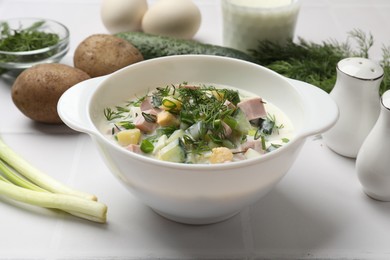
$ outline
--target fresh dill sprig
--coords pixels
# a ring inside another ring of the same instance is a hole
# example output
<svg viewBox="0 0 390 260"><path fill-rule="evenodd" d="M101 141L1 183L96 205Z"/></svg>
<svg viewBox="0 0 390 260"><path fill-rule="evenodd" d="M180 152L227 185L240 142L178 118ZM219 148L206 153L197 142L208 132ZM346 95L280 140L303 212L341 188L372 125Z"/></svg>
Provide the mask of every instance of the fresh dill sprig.
<svg viewBox="0 0 390 260"><path fill-rule="evenodd" d="M361 30L359 28L348 33L348 39L351 39L355 41L359 48L356 51L352 50L350 51L354 57L355 56L366 58L369 58L369 51L374 44L374 41L373 36L371 33L368 35Z"/></svg>
<svg viewBox="0 0 390 260"><path fill-rule="evenodd" d="M128 111L130 110L124 107L116 106L116 110L114 110L110 108L105 108L103 112L105 117L107 121L111 121L117 119L123 118L126 117L122 114L130 112Z"/></svg>
<svg viewBox="0 0 390 260"><path fill-rule="evenodd" d="M141 97L134 100L131 100L127 102L126 106L130 106L139 107L144 100L149 96L145 95Z"/></svg>
<svg viewBox="0 0 390 260"><path fill-rule="evenodd" d="M250 51L257 63L277 72L287 77L310 83L324 90L329 93L334 87L336 80L336 67L338 62L343 59L349 57L358 57L369 58L369 52L374 43L374 38L371 34L367 34L358 28L349 32L345 42L339 42L335 40L330 40L319 43L310 42L302 38L298 38L297 42L289 41L285 45L281 45L266 41L260 42L257 48ZM385 72L385 76L381 83L380 94L390 88L390 80L389 76L390 70L390 47L382 47L383 58L381 64Z"/></svg>
<svg viewBox="0 0 390 260"><path fill-rule="evenodd" d="M110 108L105 108L103 112L104 112L104 115L107 121L112 121L114 119L119 118L115 111Z"/></svg>
<svg viewBox="0 0 390 260"><path fill-rule="evenodd" d="M255 141L256 140L260 138L265 138L270 135L272 135L275 131L279 131L280 129L284 128L284 125L283 124L277 125L276 123L276 119L275 115L272 115L268 114L265 120L262 120L262 121L254 136Z"/></svg>
<svg viewBox="0 0 390 260"><path fill-rule="evenodd" d="M382 49L383 56L381 62L381 66L383 67L384 71L384 77L381 84L380 89L380 93L384 93L386 90L390 89L390 46L384 46L383 44Z"/></svg>
<svg viewBox="0 0 390 260"><path fill-rule="evenodd" d="M210 151L211 151L211 148L209 146L207 141L203 140L193 140L192 137L188 136L189 135L184 135L183 138L183 145L184 145L186 149L185 149L189 154L200 155L205 152Z"/></svg>

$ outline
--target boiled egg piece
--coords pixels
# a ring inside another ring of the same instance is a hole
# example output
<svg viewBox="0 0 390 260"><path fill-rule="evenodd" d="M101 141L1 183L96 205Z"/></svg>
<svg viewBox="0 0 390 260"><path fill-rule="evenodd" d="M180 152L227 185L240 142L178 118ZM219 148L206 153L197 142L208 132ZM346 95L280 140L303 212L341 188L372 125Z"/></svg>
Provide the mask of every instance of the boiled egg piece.
<svg viewBox="0 0 390 260"><path fill-rule="evenodd" d="M101 5L101 18L104 25L109 32L114 34L114 33L134 31L140 31L143 17L148 8L147 0L102 0Z"/></svg>
<svg viewBox="0 0 390 260"><path fill-rule="evenodd" d="M195 3L191 0L160 0L155 3L146 11L142 20L142 30L147 33L184 39L191 39L198 32L201 22L201 14L199 9Z"/></svg>

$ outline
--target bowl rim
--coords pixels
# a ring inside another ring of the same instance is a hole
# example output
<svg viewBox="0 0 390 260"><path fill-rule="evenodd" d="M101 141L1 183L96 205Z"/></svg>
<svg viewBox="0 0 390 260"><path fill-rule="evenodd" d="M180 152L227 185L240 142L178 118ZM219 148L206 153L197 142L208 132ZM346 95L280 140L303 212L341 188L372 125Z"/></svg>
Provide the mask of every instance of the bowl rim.
<svg viewBox="0 0 390 260"><path fill-rule="evenodd" d="M279 148L269 153L263 154L262 156L238 161L214 164L194 164L178 163L160 160L126 150L124 147L121 147L110 140L101 132L91 118L90 110L92 101L94 96L101 86L106 84L105 82L110 80L114 76L125 73L130 67L139 66L147 66L148 63L154 63L159 61L173 59L171 60L191 58L204 59L208 58L213 59L220 60L220 62L229 61L237 63L241 63L247 66L254 66L264 70L272 74L282 81L289 85L302 101L304 97L300 91L285 77L272 70L260 65L246 61L223 56L190 54L188 55L174 55L155 58L136 63L121 69L109 75L104 76L102 80L98 84L97 88L93 92L86 105L88 118L94 130L94 135L100 140L122 154L147 164L153 164L160 167L180 169L190 171L205 171L241 168L273 159L281 153L285 153L299 145L299 143L303 143L305 136L301 136L298 131L290 141Z"/></svg>
<svg viewBox="0 0 390 260"><path fill-rule="evenodd" d="M69 43L70 36L70 32L68 28L62 23L52 19L43 18L31 17L22 17L18 18L0 19L0 23L12 21L23 21L21 20L41 21L50 22L58 25L62 28L64 29L65 34L64 36L60 38L59 42L54 45L49 46L44 48L28 51L22 51L16 52L4 51L0 50L0 54L17 56L30 55L38 54L47 52L56 48L59 46L64 45L68 45ZM3 63L9 63L7 62L0 62Z"/></svg>

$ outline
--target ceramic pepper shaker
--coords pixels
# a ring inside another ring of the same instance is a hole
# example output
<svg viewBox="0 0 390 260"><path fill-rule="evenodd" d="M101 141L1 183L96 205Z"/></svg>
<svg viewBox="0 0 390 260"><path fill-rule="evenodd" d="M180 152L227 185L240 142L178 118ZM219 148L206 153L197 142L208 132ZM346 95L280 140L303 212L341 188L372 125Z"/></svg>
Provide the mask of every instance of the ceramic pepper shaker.
<svg viewBox="0 0 390 260"><path fill-rule="evenodd" d="M356 159L356 168L359 180L366 194L375 199L385 201L390 201L390 89L383 94L381 101L381 111L378 120L363 143Z"/></svg>
<svg viewBox="0 0 390 260"><path fill-rule="evenodd" d="M378 118L380 110L379 96L379 87L383 78L384 72L382 67L378 64L368 59L355 57L343 59L337 63L337 79L334 87L330 93L330 95L335 101L339 108L339 118L335 125L330 130L323 134L324 140L328 147L339 154L347 157L356 158L359 150L362 144Z"/></svg>

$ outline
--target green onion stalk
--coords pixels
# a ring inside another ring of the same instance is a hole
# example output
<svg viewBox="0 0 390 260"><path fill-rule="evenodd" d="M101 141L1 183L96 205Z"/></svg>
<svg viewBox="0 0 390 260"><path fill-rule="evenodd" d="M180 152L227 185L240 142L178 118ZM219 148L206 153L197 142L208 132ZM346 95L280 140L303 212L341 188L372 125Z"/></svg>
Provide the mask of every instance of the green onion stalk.
<svg viewBox="0 0 390 260"><path fill-rule="evenodd" d="M95 222L102 223L106 223L107 205L97 201L97 197L93 195L73 189L63 184L51 177L45 174L33 166L14 151L0 139L0 194L14 200L41 207L60 210L67 212L75 216Z"/></svg>

